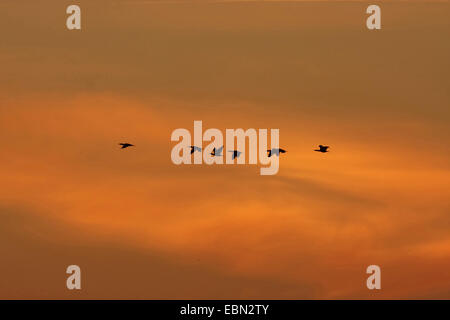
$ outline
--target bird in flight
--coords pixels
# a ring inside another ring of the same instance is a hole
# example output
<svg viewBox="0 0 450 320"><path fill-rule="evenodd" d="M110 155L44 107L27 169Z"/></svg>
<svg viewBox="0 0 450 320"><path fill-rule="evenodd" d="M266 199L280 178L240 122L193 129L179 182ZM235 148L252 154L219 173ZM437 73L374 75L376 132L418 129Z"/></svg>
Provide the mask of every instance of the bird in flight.
<svg viewBox="0 0 450 320"><path fill-rule="evenodd" d="M325 153L329 151L327 149L330 147L328 146L319 145L319 149L317 149L313 150L318 152Z"/></svg>
<svg viewBox="0 0 450 320"><path fill-rule="evenodd" d="M235 150L231 151L227 151L229 152L233 152L232 159L233 161L236 157L237 159L241 154L242 152Z"/></svg>
<svg viewBox="0 0 450 320"><path fill-rule="evenodd" d="M118 144L122 146L121 149L124 149L128 147L135 146L133 144L127 143L120 143Z"/></svg>
<svg viewBox="0 0 450 320"><path fill-rule="evenodd" d="M221 147L216 150L216 148L213 148L213 151L211 153L212 156L222 156L223 146Z"/></svg>
<svg viewBox="0 0 450 320"><path fill-rule="evenodd" d="M273 155L279 156L280 153L286 153L287 151L283 149L279 148L274 148L270 150L267 150L268 154L268 157L271 157Z"/></svg>
<svg viewBox="0 0 450 320"><path fill-rule="evenodd" d="M192 151L189 153L193 154L196 150L197 151L201 152L203 150L199 147L193 146L190 146L191 150Z"/></svg>

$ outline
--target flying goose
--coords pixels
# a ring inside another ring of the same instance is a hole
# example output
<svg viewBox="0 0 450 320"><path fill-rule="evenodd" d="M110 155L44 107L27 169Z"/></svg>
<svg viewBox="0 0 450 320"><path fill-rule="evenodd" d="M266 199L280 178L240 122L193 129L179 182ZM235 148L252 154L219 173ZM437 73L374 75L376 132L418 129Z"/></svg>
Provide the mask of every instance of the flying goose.
<svg viewBox="0 0 450 320"><path fill-rule="evenodd" d="M213 148L213 151L211 153L212 156L222 156L223 146L221 147L216 150L216 148Z"/></svg>
<svg viewBox="0 0 450 320"><path fill-rule="evenodd" d="M189 153L193 154L196 150L197 151L201 152L203 150L199 147L193 146L190 146L191 150L192 151Z"/></svg>
<svg viewBox="0 0 450 320"><path fill-rule="evenodd" d="M329 151L327 149L330 147L328 146L319 145L319 149L317 149L313 150L318 152L325 153Z"/></svg>
<svg viewBox="0 0 450 320"><path fill-rule="evenodd" d="M270 157L273 155L271 154L278 156L279 156L280 153L284 153L288 151L285 150L280 148L274 148L270 150L267 150L268 154L268 157Z"/></svg>
<svg viewBox="0 0 450 320"><path fill-rule="evenodd" d="M122 146L121 149L124 149L128 147L135 146L133 144L127 143L120 143L118 144Z"/></svg>
<svg viewBox="0 0 450 320"><path fill-rule="evenodd" d="M228 152L233 152L232 159L233 161L236 157L237 159L241 154L242 152L235 150L231 151L230 149Z"/></svg>

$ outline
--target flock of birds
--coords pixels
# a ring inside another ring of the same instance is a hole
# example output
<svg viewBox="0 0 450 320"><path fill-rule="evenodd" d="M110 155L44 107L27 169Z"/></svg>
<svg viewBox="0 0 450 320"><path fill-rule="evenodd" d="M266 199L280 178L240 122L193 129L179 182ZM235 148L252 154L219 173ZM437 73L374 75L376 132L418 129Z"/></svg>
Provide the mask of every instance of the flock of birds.
<svg viewBox="0 0 450 320"><path fill-rule="evenodd" d="M273 149L267 150L269 158L273 155L279 156L281 152L282 153L286 153L287 151L283 149L279 148L271 148ZM222 156L223 149L222 145L219 149L213 148L213 150L211 153L212 156ZM328 152L328 150L329 146L318 145L319 149L315 149L314 151L324 153ZM233 160L241 155L242 152L241 152L237 150L230 150L227 152L231 152L233 153L232 158ZM190 146L191 150L190 153L192 154L197 151L200 152L203 150L199 147L195 146ZM120 146L121 144L121 149L123 149L134 146L133 144L127 143L119 143Z"/></svg>

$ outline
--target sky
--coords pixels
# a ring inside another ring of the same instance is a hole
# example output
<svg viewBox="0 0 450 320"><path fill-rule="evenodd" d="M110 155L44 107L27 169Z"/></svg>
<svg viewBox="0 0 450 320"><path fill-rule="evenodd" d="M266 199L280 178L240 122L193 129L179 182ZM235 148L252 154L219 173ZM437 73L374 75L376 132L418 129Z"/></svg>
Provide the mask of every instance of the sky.
<svg viewBox="0 0 450 320"><path fill-rule="evenodd" d="M260 1L215 2L207 1L76 1L82 9L82 31L67 31L65 8L75 1L45 0L37 2L2 0L0 7L0 134L3 142L0 151L0 275L0 299L450 299L450 129L450 61L450 3L425 1L379 2L382 12L382 30L368 31L365 25L367 2L313 1L308 2ZM281 156L278 175L261 176L256 165L176 166L170 160L172 131L180 127L193 131L194 120L203 120L203 128L279 128L281 147L289 151ZM82 291L66 289L66 267L73 264L81 266ZM381 290L366 289L366 267L373 264L381 266ZM326 155L312 151L320 144L332 146ZM118 142L133 142L135 148L119 149Z"/></svg>

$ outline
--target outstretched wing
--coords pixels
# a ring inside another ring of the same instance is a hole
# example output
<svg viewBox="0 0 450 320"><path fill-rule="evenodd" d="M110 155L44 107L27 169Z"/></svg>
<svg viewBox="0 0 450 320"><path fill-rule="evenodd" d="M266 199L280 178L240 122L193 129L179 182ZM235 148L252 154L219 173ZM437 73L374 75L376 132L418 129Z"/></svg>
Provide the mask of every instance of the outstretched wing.
<svg viewBox="0 0 450 320"><path fill-rule="evenodd" d="M191 146L191 154L195 152L196 151L202 152L200 151L203 150L199 147L195 146Z"/></svg>

